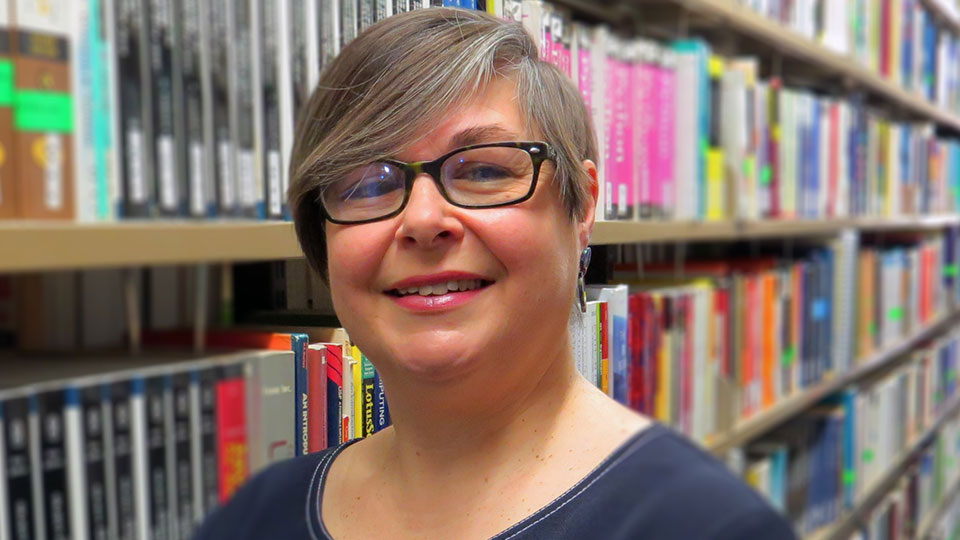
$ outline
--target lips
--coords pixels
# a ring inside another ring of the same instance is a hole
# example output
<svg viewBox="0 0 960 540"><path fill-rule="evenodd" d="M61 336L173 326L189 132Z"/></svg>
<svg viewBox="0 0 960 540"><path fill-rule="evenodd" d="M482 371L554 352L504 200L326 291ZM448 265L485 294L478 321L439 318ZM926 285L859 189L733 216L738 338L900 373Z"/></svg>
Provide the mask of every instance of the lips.
<svg viewBox="0 0 960 540"><path fill-rule="evenodd" d="M436 274L410 277L394 284L384 292L400 305L413 311L432 311L454 307L467 302L478 295L481 291L495 282L477 274L458 272L445 272Z"/></svg>

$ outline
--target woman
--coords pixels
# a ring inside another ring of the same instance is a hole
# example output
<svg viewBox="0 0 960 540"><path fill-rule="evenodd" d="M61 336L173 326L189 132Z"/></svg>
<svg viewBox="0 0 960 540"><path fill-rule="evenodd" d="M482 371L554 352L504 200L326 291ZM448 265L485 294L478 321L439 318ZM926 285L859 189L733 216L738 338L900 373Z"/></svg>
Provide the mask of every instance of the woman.
<svg viewBox="0 0 960 540"><path fill-rule="evenodd" d="M756 495L705 453L677 435L609 399L575 371L567 328L591 233L597 196L596 148L588 114L576 89L556 68L538 60L536 46L522 28L479 12L433 9L402 14L375 25L352 42L327 69L300 120L292 162L291 205L299 240L310 263L329 280L334 306L345 329L381 372L389 398L394 426L365 439L278 465L252 480L202 527L199 538L793 538L789 526Z"/></svg>

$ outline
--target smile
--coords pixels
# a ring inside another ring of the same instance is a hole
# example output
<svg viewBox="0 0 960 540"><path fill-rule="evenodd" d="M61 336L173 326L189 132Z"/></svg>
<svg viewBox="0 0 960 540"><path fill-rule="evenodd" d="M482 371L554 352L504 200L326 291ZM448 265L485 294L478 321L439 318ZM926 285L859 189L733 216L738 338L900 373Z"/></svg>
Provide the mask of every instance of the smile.
<svg viewBox="0 0 960 540"><path fill-rule="evenodd" d="M451 292L465 292L475 290L486 287L493 282L480 279L465 279L463 280L453 280L431 284L393 289L387 292L393 296L402 297L414 295L425 296L439 296L447 294Z"/></svg>

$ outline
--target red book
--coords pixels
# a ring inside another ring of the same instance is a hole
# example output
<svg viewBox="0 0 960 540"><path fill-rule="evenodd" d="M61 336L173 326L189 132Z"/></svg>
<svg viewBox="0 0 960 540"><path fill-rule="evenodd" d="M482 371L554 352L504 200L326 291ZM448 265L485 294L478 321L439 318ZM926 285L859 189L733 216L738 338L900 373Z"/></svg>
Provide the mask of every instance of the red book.
<svg viewBox="0 0 960 540"><path fill-rule="evenodd" d="M643 316L642 307L642 299L640 293L629 294L628 303L628 356L629 360L628 375L629 379L628 386L628 402L630 407L637 411L645 413L642 402L644 378L641 347L642 339L642 325L641 320Z"/></svg>
<svg viewBox="0 0 960 540"><path fill-rule="evenodd" d="M246 480L248 473L248 457L246 415L245 384L244 377L240 374L219 381L216 386L217 449L218 457L219 483L219 495L221 503L226 502L238 487Z"/></svg>
<svg viewBox="0 0 960 540"><path fill-rule="evenodd" d="M328 440L327 413L327 364L326 359L327 353L325 344L309 345L306 356L308 379L308 449L310 453L317 452L327 448Z"/></svg>
<svg viewBox="0 0 960 540"><path fill-rule="evenodd" d="M344 434L349 432L344 430L342 410L343 398L343 352L341 344L326 343L327 384L326 394L327 436L327 447L335 447L344 441Z"/></svg>

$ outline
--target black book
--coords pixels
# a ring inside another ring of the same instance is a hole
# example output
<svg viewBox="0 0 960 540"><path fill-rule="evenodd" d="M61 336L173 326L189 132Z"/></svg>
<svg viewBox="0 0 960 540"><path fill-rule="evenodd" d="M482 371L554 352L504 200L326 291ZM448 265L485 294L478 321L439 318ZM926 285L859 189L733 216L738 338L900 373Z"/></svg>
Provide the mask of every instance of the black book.
<svg viewBox="0 0 960 540"><path fill-rule="evenodd" d="M233 0L214 0L205 3L207 16L205 20L209 21L209 38L207 43L210 58L209 67L211 107L208 117L210 124L211 138L215 147L213 155L215 162L213 169L215 176L216 196L220 215L235 215L237 211L237 182L234 163L235 147L229 103L231 98L231 69L229 48L231 43L229 28L229 3Z"/></svg>
<svg viewBox="0 0 960 540"><path fill-rule="evenodd" d="M230 122L234 147L234 159L240 215L246 217L265 218L264 192L260 173L257 169L257 160L255 143L253 71L252 35L253 14L249 2L230 2L228 8L229 40L227 44L230 66L233 70L230 92Z"/></svg>
<svg viewBox="0 0 960 540"><path fill-rule="evenodd" d="M148 0L149 21L148 25L151 93L153 153L155 160L157 199L160 213L164 215L181 215L185 213L185 189L182 183L184 176L181 172L182 159L178 142L184 139L178 132L175 111L182 110L178 103L180 96L177 87L178 80L175 73L179 66L179 49L174 46L175 40L173 20L178 16L175 0Z"/></svg>
<svg viewBox="0 0 960 540"><path fill-rule="evenodd" d="M8 515L9 531L2 531L12 540L29 540L36 537L35 524L35 510L32 492L31 460L32 444L28 427L29 423L30 405L28 397L16 397L0 402L0 410L3 428L7 504L5 508L0 509Z"/></svg>
<svg viewBox="0 0 960 540"><path fill-rule="evenodd" d="M155 376L144 380L144 404L146 436L146 481L148 508L147 524L150 538L156 540L166 540L170 538L170 518L168 474L167 435L166 395L169 391L168 378L164 376Z"/></svg>
<svg viewBox="0 0 960 540"><path fill-rule="evenodd" d="M174 465L173 473L176 480L176 488L174 497L176 514L174 528L178 537L182 539L189 539L195 524L194 513L192 452L191 405L190 401L191 383L191 372L183 372L173 375L172 382L173 443Z"/></svg>
<svg viewBox="0 0 960 540"><path fill-rule="evenodd" d="M148 113L150 101L149 72L146 28L147 16L145 0L115 0L115 21L116 79L119 108L119 133L116 141L122 170L124 201L123 215L134 217L145 217L152 213L154 205L154 189L150 142L151 119Z"/></svg>
<svg viewBox="0 0 960 540"><path fill-rule="evenodd" d="M197 374L198 394L197 406L199 416L198 433L200 452L200 459L194 474L201 478L199 499L200 515L207 515L219 505L219 487L217 441L216 392L216 385L222 377L222 368L210 368L201 371Z"/></svg>
<svg viewBox="0 0 960 540"><path fill-rule="evenodd" d="M132 385L131 381L119 381L111 384L109 390L110 400L108 409L111 426L109 451L112 455L112 463L108 467L108 478L112 477L108 499L108 511L115 516L117 538L124 540L133 540L137 539L133 451L133 438L131 405Z"/></svg>
<svg viewBox="0 0 960 540"><path fill-rule="evenodd" d="M38 430L40 445L40 462L42 481L42 497L46 538L54 540L67 540L71 539L67 469L66 433L64 410L66 403L66 394L64 390L58 389L40 393L35 396L36 404L35 408L36 422L30 427Z"/></svg>
<svg viewBox="0 0 960 540"><path fill-rule="evenodd" d="M184 136L178 143L186 165L180 169L185 172L189 215L196 217L212 216L216 213L213 184L209 174L208 161L212 155L205 136L204 120L207 113L204 109L203 61L201 25L209 23L206 19L201 19L204 5L201 0L182 0L180 22L180 31L176 32L180 45L176 47L180 52L180 86L182 93L182 108L176 110L178 121L183 123Z"/></svg>
<svg viewBox="0 0 960 540"><path fill-rule="evenodd" d="M266 198L267 218L283 218L286 214L286 188L282 166L280 135L280 96L278 80L278 36L277 0L263 0L257 3L259 27L254 34L259 36L260 49L255 56L259 59L258 96L258 105L262 159L260 174L266 185Z"/></svg>
<svg viewBox="0 0 960 540"><path fill-rule="evenodd" d="M105 436L104 401L108 396L108 387L96 385L80 389L80 404L81 410L83 455L86 484L83 489L87 502L88 537L92 540L106 540L110 537L107 504L107 489Z"/></svg>

